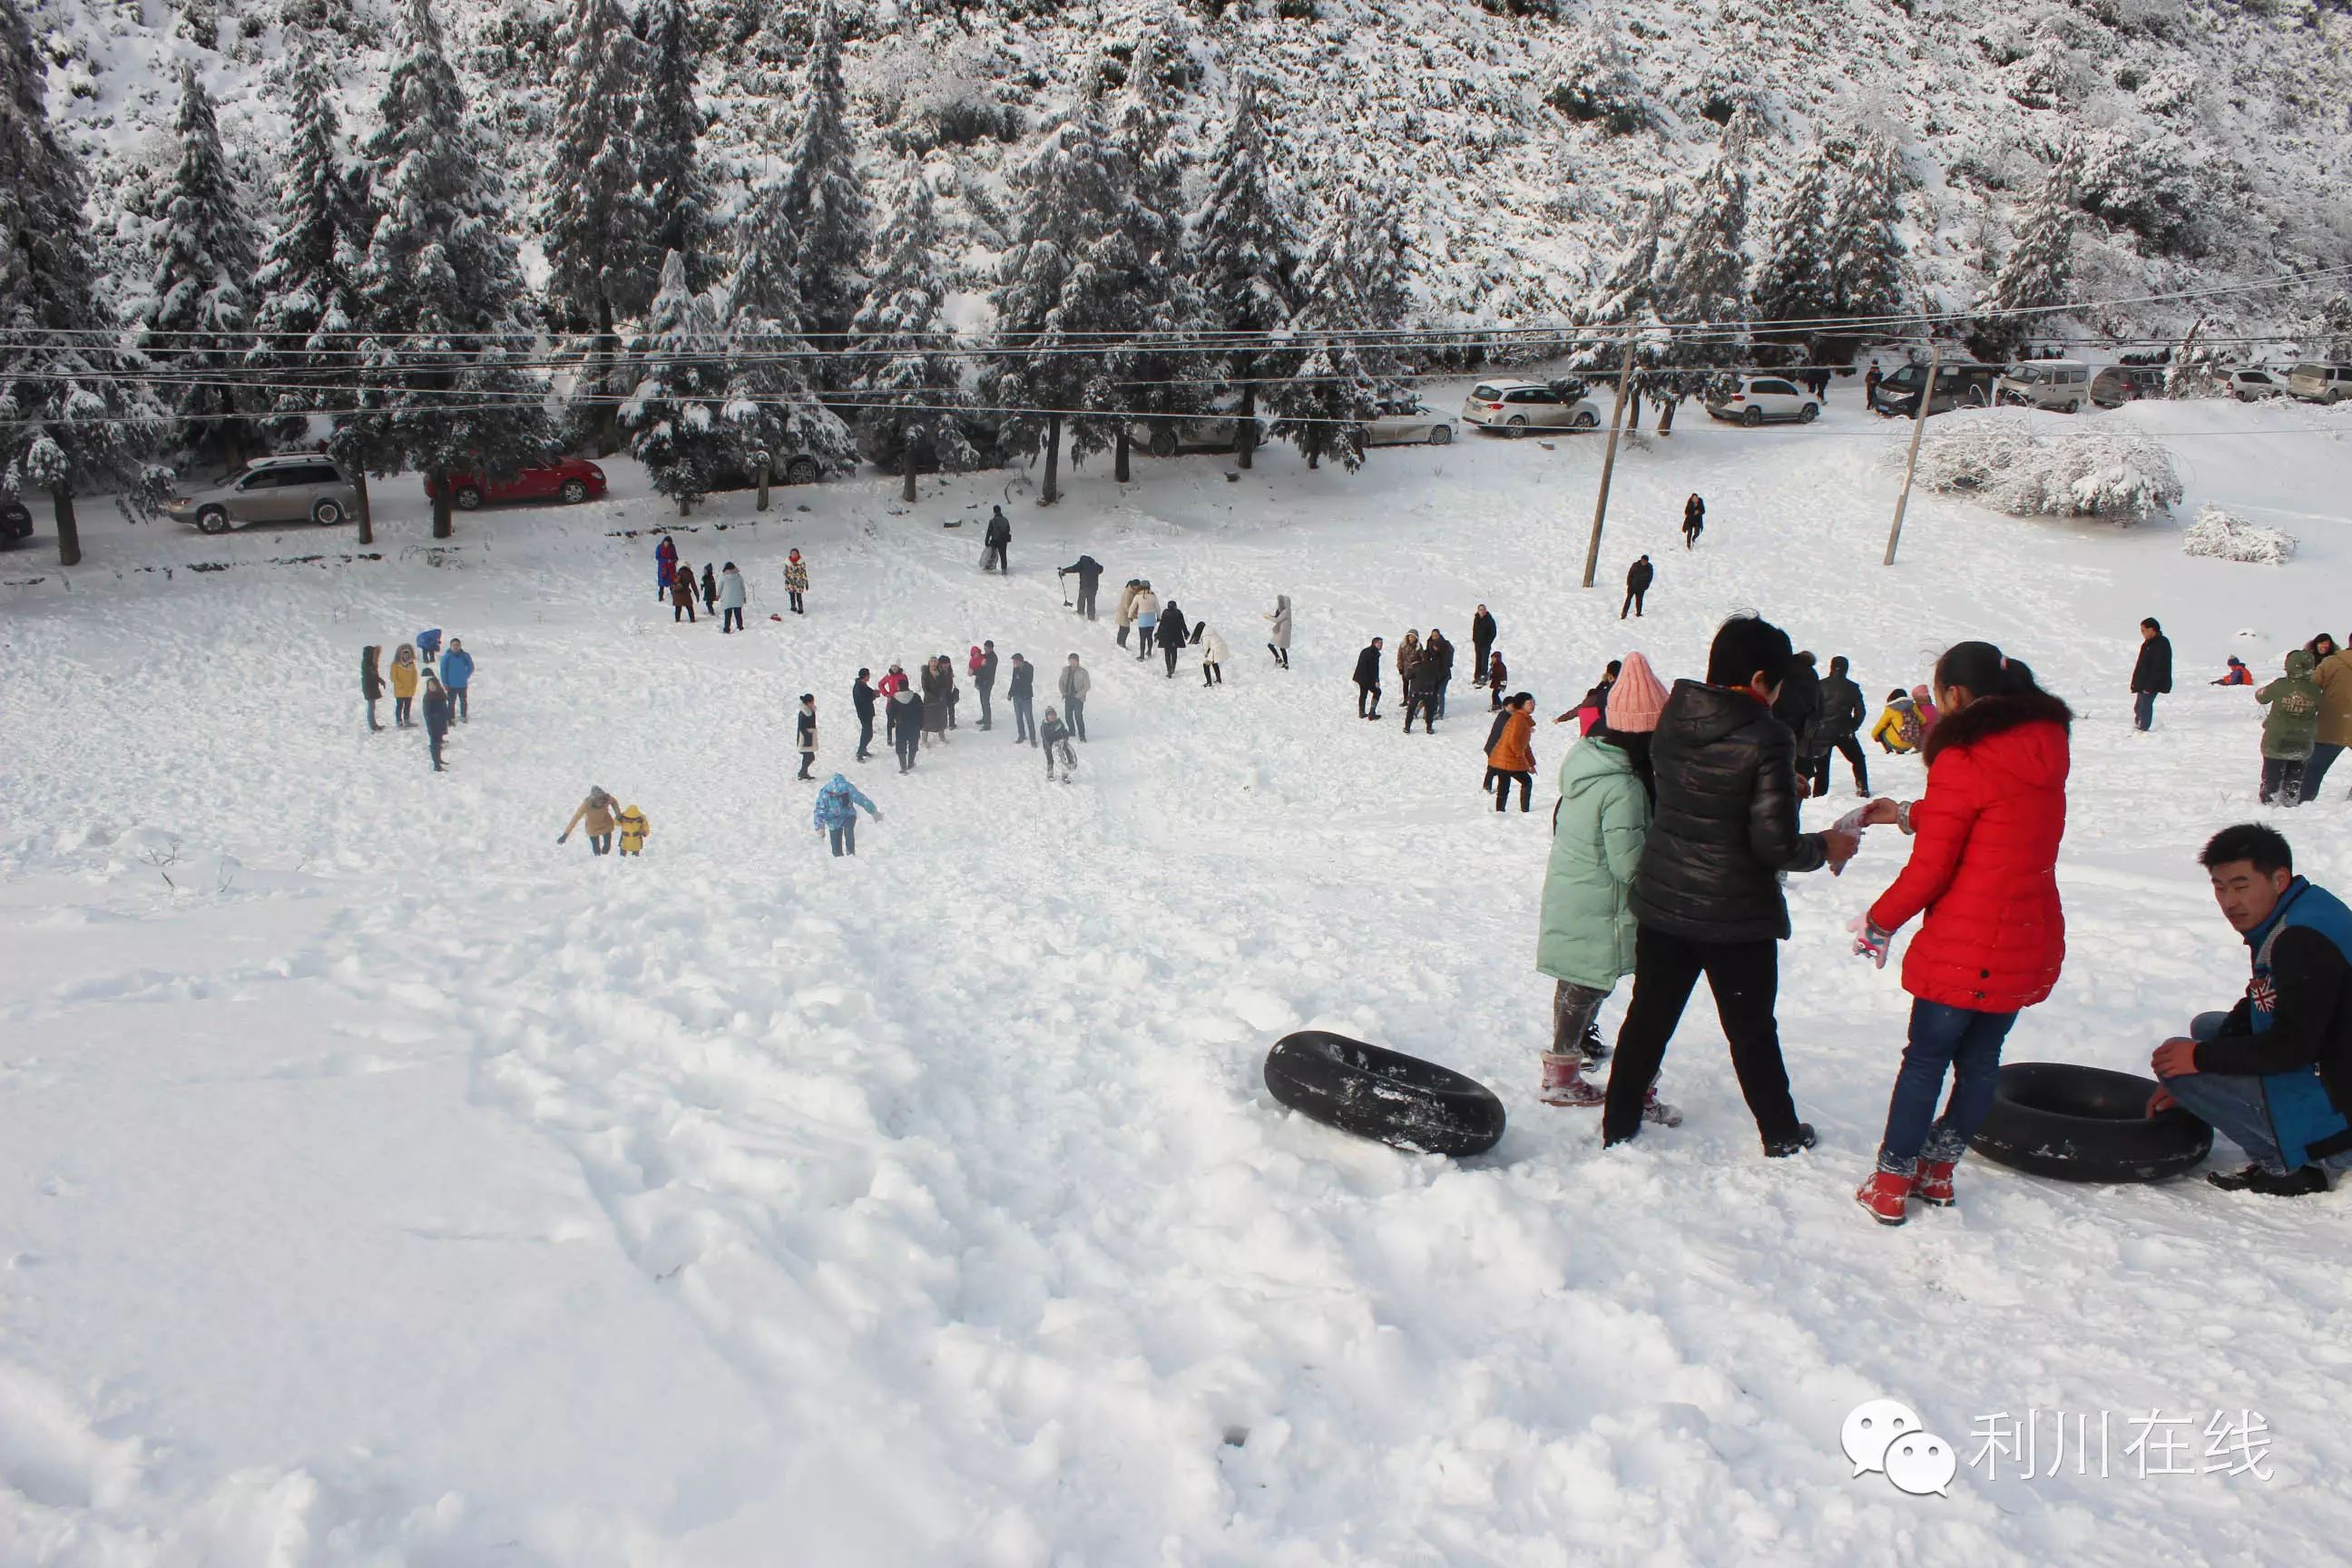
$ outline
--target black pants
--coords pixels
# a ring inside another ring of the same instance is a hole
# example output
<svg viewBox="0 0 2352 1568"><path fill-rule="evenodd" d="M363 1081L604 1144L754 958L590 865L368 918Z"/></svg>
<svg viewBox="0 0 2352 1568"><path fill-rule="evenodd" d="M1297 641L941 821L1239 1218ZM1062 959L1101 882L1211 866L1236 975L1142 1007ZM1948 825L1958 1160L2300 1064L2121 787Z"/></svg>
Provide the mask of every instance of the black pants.
<svg viewBox="0 0 2352 1568"><path fill-rule="evenodd" d="M1172 679L1176 669L1177 661L1183 645L1181 639L1170 639L1163 642L1162 650L1164 654L1167 678Z"/></svg>
<svg viewBox="0 0 2352 1568"><path fill-rule="evenodd" d="M920 742L920 729L911 722L900 722L895 737L895 749L902 773L912 770Z"/></svg>
<svg viewBox="0 0 2352 1568"><path fill-rule="evenodd" d="M1832 750L1822 752L1813 761L1813 793L1816 797L1826 795L1829 790L1832 758L1833 754L1844 756L1850 765L1857 790L1864 794L1869 790L1866 759L1856 735L1848 734L1832 742Z"/></svg>
<svg viewBox="0 0 2352 1568"><path fill-rule="evenodd" d="M1526 814L1530 808L1532 773L1528 771L1502 770L1489 770L1494 773L1497 781L1494 791L1496 813L1506 810L1512 781L1517 780L1520 789L1520 810Z"/></svg>
<svg viewBox="0 0 2352 1568"><path fill-rule="evenodd" d="M729 633L735 629L741 629L743 626L743 611L741 607L730 606L725 610L722 624L722 633Z"/></svg>
<svg viewBox="0 0 2352 1568"><path fill-rule="evenodd" d="M814 752L803 749L801 753L801 767L796 778L800 780L807 780L812 778L811 769L814 763Z"/></svg>
<svg viewBox="0 0 2352 1568"><path fill-rule="evenodd" d="M1097 620L1097 587L1088 585L1082 582L1077 594L1076 605L1077 613L1088 620Z"/></svg>
<svg viewBox="0 0 2352 1568"><path fill-rule="evenodd" d="M446 688L453 719L457 721L467 721L469 715L468 687L458 686Z"/></svg>
<svg viewBox="0 0 2352 1568"><path fill-rule="evenodd" d="M396 725L405 727L410 724L414 699L409 697L394 697L394 721Z"/></svg>
<svg viewBox="0 0 2352 1568"><path fill-rule="evenodd" d="M803 599L802 592L795 590L787 590L791 612L798 615L804 613Z"/></svg>
<svg viewBox="0 0 2352 1568"><path fill-rule="evenodd" d="M1215 662L1204 659L1202 667L1204 686L1222 683L1222 674L1220 666Z"/></svg>
<svg viewBox="0 0 2352 1568"><path fill-rule="evenodd" d="M1763 1140L1769 1144L1795 1138L1800 1123L1790 1089L1777 1029L1777 943L1769 939L1725 944L1694 942L1644 925L1639 927L1633 991L1618 1038L1602 1127L1604 1143L1633 1139L1640 1130L1646 1092L1655 1081L1666 1048L1701 973L1707 977L1741 1090Z"/></svg>
<svg viewBox="0 0 2352 1568"><path fill-rule="evenodd" d="M1359 718L1379 718L1378 710L1381 689L1376 685L1366 685L1359 683Z"/></svg>
<svg viewBox="0 0 2352 1568"><path fill-rule="evenodd" d="M2284 759L2264 757L2262 767L2260 795L2261 803L2294 806L2302 801L2305 769L2305 759Z"/></svg>
<svg viewBox="0 0 2352 1568"><path fill-rule="evenodd" d="M673 621L675 625L682 616L687 623L693 624L697 618L694 603L690 597L687 600L682 602L674 601Z"/></svg>
<svg viewBox="0 0 2352 1568"><path fill-rule="evenodd" d="M1037 744L1034 714L1034 700L1028 697L1015 697L1011 700L1016 729L1016 743L1025 741L1034 745Z"/></svg>
<svg viewBox="0 0 2352 1568"><path fill-rule="evenodd" d="M445 771L442 752L446 731L439 730L428 730L428 745L434 771Z"/></svg>
<svg viewBox="0 0 2352 1568"><path fill-rule="evenodd" d="M975 684L979 699L980 713L979 729L985 731L992 728L992 686L984 680Z"/></svg>
<svg viewBox="0 0 2352 1568"><path fill-rule="evenodd" d="M593 855L601 856L611 852L614 836L610 832L601 835L589 835L589 840Z"/></svg>
<svg viewBox="0 0 2352 1568"><path fill-rule="evenodd" d="M869 713L859 718L860 733L855 760L867 760L874 729L874 721Z"/></svg>
<svg viewBox="0 0 2352 1568"><path fill-rule="evenodd" d="M1626 617L1628 609L1634 616L1640 616L1643 613L1643 603L1646 592L1645 588L1629 588L1623 605L1621 608L1621 620Z"/></svg>
<svg viewBox="0 0 2352 1568"><path fill-rule="evenodd" d="M1696 542L1703 531L1703 527L1699 525L1686 524L1683 530L1686 551L1695 548Z"/></svg>
<svg viewBox="0 0 2352 1568"><path fill-rule="evenodd" d="M1267 646L1280 668L1288 668L1288 663L1286 647L1269 642Z"/></svg>
<svg viewBox="0 0 2352 1568"><path fill-rule="evenodd" d="M1116 636L1116 641L1118 647L1123 648L1128 646L1130 629L1129 626L1122 625L1117 627Z"/></svg>
<svg viewBox="0 0 2352 1568"><path fill-rule="evenodd" d="M1486 685L1488 672L1491 668L1491 643L1475 643L1474 686Z"/></svg>
<svg viewBox="0 0 2352 1568"><path fill-rule="evenodd" d="M1149 659L1157 628L1155 625L1145 625L1139 622L1137 631L1137 657L1139 660Z"/></svg>
<svg viewBox="0 0 2352 1568"><path fill-rule="evenodd" d="M1434 692L1408 696L1407 718L1404 722L1404 731L1410 733L1416 712L1422 716L1425 732L1433 733L1433 722L1437 713L1439 699Z"/></svg>

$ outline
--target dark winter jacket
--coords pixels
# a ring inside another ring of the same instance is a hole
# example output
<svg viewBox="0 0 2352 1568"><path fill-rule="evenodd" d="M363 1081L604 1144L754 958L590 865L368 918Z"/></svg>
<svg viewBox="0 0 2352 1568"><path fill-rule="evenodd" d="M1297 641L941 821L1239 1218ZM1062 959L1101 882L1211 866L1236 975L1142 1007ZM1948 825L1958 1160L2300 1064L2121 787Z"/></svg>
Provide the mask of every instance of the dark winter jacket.
<svg viewBox="0 0 2352 1568"><path fill-rule="evenodd" d="M2326 692L2310 676L2315 662L2309 652L2299 648L2286 656L2284 677L2269 682L2254 693L2255 700L2270 710L2262 725L2262 753L2265 759L2304 760L2314 754Z"/></svg>
<svg viewBox="0 0 2352 1568"><path fill-rule="evenodd" d="M1857 735L1866 717L1865 700L1859 686L1847 677L1833 675L1823 679L1820 684L1820 712L1816 731L1815 752L1826 752L1838 742Z"/></svg>
<svg viewBox="0 0 2352 1568"><path fill-rule="evenodd" d="M1381 668L1381 650L1368 645L1360 653L1353 677L1354 683L1363 688L1376 689L1380 688Z"/></svg>
<svg viewBox="0 0 2352 1568"><path fill-rule="evenodd" d="M1024 660L1013 667L1007 687L1009 699L1016 703L1029 700L1033 696L1035 667Z"/></svg>
<svg viewBox="0 0 2352 1568"><path fill-rule="evenodd" d="M1082 555L1077 562L1060 570L1066 573L1077 574L1082 590L1090 594L1094 592L1105 570L1103 566L1089 555Z"/></svg>
<svg viewBox="0 0 2352 1568"><path fill-rule="evenodd" d="M1632 910L1640 923L1687 940L1723 943L1789 938L1790 928L1780 873L1815 870L1826 862L1822 837L1800 831L1792 738L1785 726L1747 692L1684 679L1676 682L1661 714L1652 750L1656 788L1655 814L1632 896Z"/></svg>
<svg viewBox="0 0 2352 1568"><path fill-rule="evenodd" d="M1821 750L1814 742L1822 714L1822 701L1820 679L1814 664L1801 655L1790 665L1771 712L1790 732L1799 757L1810 757Z"/></svg>
<svg viewBox="0 0 2352 1568"><path fill-rule="evenodd" d="M853 683L852 697L856 716L863 721L870 723L875 715L877 695L873 688L863 679Z"/></svg>
<svg viewBox="0 0 2352 1568"><path fill-rule="evenodd" d="M1626 581L1629 591L1637 593L1645 591L1654 579L1654 566L1644 558L1637 560L1628 571Z"/></svg>
<svg viewBox="0 0 2352 1568"><path fill-rule="evenodd" d="M707 563L701 573L701 593L707 605L715 605L719 592L717 578L711 565Z"/></svg>
<svg viewBox="0 0 2352 1568"><path fill-rule="evenodd" d="M1191 629L1177 602L1171 599L1166 602L1160 611L1158 622L1158 643L1163 647L1184 647L1190 639Z"/></svg>
<svg viewBox="0 0 2352 1568"><path fill-rule="evenodd" d="M2173 655L2168 637L2160 634L2143 639L2136 663L2130 689L2135 693L2168 694L2173 689Z"/></svg>
<svg viewBox="0 0 2352 1568"><path fill-rule="evenodd" d="M361 681L363 700L373 701L380 700L383 690L383 681L379 672L378 662L381 649L376 645L363 648Z"/></svg>
<svg viewBox="0 0 2352 1568"><path fill-rule="evenodd" d="M2336 896L2299 877L2292 882L2271 918L2245 936L2253 969L2247 993L2229 1016L2219 1038L2199 1045L2193 1059L2198 1071L2263 1077L2273 1127L2290 1168L2352 1146L2352 1136L2321 1125L2312 1097L2294 1095L2293 1082L2273 1076L2315 1072L2338 1115L2352 1108L2352 912Z"/></svg>
<svg viewBox="0 0 2352 1568"><path fill-rule="evenodd" d="M1422 649L1423 662L1434 667L1436 683L1440 688L1451 681L1453 673L1454 656L1454 646L1441 636L1433 634Z"/></svg>
<svg viewBox="0 0 2352 1568"><path fill-rule="evenodd" d="M680 607L691 607L697 595L693 574L689 570L677 573L673 579L671 586L671 596L674 605Z"/></svg>
<svg viewBox="0 0 2352 1568"><path fill-rule="evenodd" d="M983 655L975 677L977 686L983 691L992 689L999 667L998 656L992 651L987 651Z"/></svg>
<svg viewBox="0 0 2352 1568"><path fill-rule="evenodd" d="M1706 508L1703 499L1695 495L1686 500L1684 524L1685 530L1695 531L1703 527Z"/></svg>
<svg viewBox="0 0 2352 1568"><path fill-rule="evenodd" d="M921 677L921 691L925 715L924 727L930 731L942 733L946 731L955 692L955 685L951 669L935 663L925 665Z"/></svg>
<svg viewBox="0 0 2352 1568"><path fill-rule="evenodd" d="M1944 720L1927 745L1927 788L1909 812L1914 834L1908 865L1869 911L1871 921L1892 932L1924 910L1927 921L1906 952L1902 970L1904 987L1920 999L1978 1013L2011 1013L2048 997L2064 958L2063 917L2054 870L2065 824L2071 712L2060 699L2037 693L1979 699Z"/></svg>
<svg viewBox="0 0 2352 1568"><path fill-rule="evenodd" d="M446 732L451 724L451 704L445 689L428 688L421 704L424 723L429 734L438 736Z"/></svg>
<svg viewBox="0 0 2352 1568"><path fill-rule="evenodd" d="M1406 677L1405 688L1409 697L1434 699L1444 687L1446 666L1441 659L1431 657L1424 651L1423 656Z"/></svg>
<svg viewBox="0 0 2352 1568"><path fill-rule="evenodd" d="M1497 624L1491 613L1475 615L1472 624L1472 635L1475 647L1490 647L1496 641L1497 634Z"/></svg>
<svg viewBox="0 0 2352 1568"><path fill-rule="evenodd" d="M1038 736L1042 748L1049 750L1068 741L1071 732L1059 716L1055 715L1044 720L1040 725Z"/></svg>
<svg viewBox="0 0 2352 1568"><path fill-rule="evenodd" d="M798 710L795 714L795 734L797 749L803 752L814 752L816 748L817 718L814 712L806 710Z"/></svg>
<svg viewBox="0 0 2352 1568"><path fill-rule="evenodd" d="M910 725L919 730L923 721L925 710L922 698L909 687L894 693L891 700L890 712L894 733L903 734Z"/></svg>
<svg viewBox="0 0 2352 1568"><path fill-rule="evenodd" d="M1000 548L1009 543L1011 533L1009 521L1000 510L994 510L984 536L984 543L991 547Z"/></svg>

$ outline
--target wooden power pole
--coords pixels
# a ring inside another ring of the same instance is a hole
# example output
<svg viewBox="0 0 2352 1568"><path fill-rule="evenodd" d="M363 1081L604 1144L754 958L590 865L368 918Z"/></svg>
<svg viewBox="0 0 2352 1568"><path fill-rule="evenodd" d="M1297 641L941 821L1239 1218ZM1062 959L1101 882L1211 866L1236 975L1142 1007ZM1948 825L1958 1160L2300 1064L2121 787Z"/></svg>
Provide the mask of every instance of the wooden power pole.
<svg viewBox="0 0 2352 1568"><path fill-rule="evenodd" d="M1600 481L1582 579L1585 589L1593 586L1618 445L1630 388L1635 342L1633 326L1628 323L1608 439Z"/></svg>
<svg viewBox="0 0 2352 1568"><path fill-rule="evenodd" d="M1931 357L1927 378L1916 409L1903 482L1895 511L1883 563L1890 567L1895 563L1909 495L1911 491L1921 437L1936 385L1940 362L1940 347L1938 343L1931 345Z"/></svg>

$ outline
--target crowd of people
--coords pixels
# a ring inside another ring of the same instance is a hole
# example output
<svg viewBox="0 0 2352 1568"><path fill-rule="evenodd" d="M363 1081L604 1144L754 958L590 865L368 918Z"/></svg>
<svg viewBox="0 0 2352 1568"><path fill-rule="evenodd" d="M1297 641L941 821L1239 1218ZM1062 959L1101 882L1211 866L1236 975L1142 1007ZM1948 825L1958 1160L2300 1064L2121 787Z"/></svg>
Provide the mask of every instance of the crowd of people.
<svg viewBox="0 0 2352 1568"><path fill-rule="evenodd" d="M446 654L441 650L441 629L430 628L395 647L390 662L388 683L394 704L394 729L425 728L432 771L445 771L444 748L452 724L468 721L473 658L459 639L451 638ZM368 645L362 648L361 688L370 732L383 731L377 710L388 686L381 645Z"/></svg>

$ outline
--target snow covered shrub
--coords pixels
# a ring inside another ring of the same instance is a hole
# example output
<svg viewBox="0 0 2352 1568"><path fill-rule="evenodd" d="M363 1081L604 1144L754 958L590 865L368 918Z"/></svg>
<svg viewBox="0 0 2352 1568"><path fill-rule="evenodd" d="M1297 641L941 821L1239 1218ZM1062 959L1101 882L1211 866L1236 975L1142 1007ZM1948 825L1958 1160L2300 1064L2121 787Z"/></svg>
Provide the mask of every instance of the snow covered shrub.
<svg viewBox="0 0 2352 1568"><path fill-rule="evenodd" d="M2073 426L2053 416L2023 410L1955 415L1931 423L1920 446L1917 479L1932 490L1969 495L2013 516L2109 516L2123 521L2142 521L2180 500L2182 487L2168 447L2151 438L2133 433ZM1891 459L1899 466L1905 447L1900 440L1890 447Z"/></svg>
<svg viewBox="0 0 2352 1568"><path fill-rule="evenodd" d="M2151 135L2142 127L2114 127L2093 134L2084 142L2076 203L2084 212L2139 235L2158 254L2194 255L2204 248L2196 216L2212 208L2214 181L2209 167L2180 138L2169 134Z"/></svg>
<svg viewBox="0 0 2352 1568"><path fill-rule="evenodd" d="M1563 115L1580 123L1598 123L1612 136L1634 134L1649 126L1652 118L1639 80L1631 68L1613 28L1602 20L1585 26L1560 61L1560 79L1546 96L1546 102Z"/></svg>
<svg viewBox="0 0 2352 1568"><path fill-rule="evenodd" d="M2184 534L2184 552L2189 555L2251 563L2280 565L2293 558L2298 542L2283 531L2249 523L2209 503Z"/></svg>

